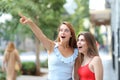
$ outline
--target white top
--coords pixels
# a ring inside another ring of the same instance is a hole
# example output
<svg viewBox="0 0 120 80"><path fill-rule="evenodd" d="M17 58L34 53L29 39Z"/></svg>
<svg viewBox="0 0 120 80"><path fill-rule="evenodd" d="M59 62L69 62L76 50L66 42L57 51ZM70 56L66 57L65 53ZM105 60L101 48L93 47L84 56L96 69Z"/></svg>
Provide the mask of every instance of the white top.
<svg viewBox="0 0 120 80"><path fill-rule="evenodd" d="M48 80L72 80L72 76L73 68L75 60L77 57L78 53L78 49L76 48L75 47L74 52L72 56L66 58L63 56L62 55L59 50L58 48L58 44L56 44L52 53L48 55L48 70L49 68Z"/></svg>

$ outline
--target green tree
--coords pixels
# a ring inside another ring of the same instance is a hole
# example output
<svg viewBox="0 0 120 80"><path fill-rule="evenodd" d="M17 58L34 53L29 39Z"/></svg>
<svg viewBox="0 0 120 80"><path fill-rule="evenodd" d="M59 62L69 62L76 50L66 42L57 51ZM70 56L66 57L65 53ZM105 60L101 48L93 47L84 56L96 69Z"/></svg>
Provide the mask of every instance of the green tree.
<svg viewBox="0 0 120 80"><path fill-rule="evenodd" d="M74 15L72 16L74 17L73 22L76 28L76 32L79 33L81 31L85 30L84 27L83 23L85 18L89 18L89 0L75 0L77 4L78 7L77 8Z"/></svg>
<svg viewBox="0 0 120 80"><path fill-rule="evenodd" d="M38 46L39 42L38 39L34 36L31 30L30 31L28 27L25 27L23 28L21 27L26 25L21 25L19 22L19 18L18 13L21 13L26 16L31 18L42 30L45 35L51 39L53 39L53 41L56 37L56 30L59 25L58 24L62 21L64 20L72 22L73 25L75 29L76 33L80 33L79 32L84 30L84 26L83 23L85 18L89 18L89 8L88 6L89 0L75 0L77 7L74 14L71 15L67 13L63 7L63 4L64 6L66 0L1 0L0 3L0 14L5 13L9 13L13 16L12 21L8 22L4 26L7 26L8 24L9 28L11 29L7 30L8 26L4 29L4 27L2 27L3 29L1 30L5 30L6 30L5 33L6 34L10 34L11 37L8 36L8 39L14 39L14 33L15 35L16 33L18 41L17 39L18 44L19 42L19 38L22 38L24 41L25 36L28 36L34 38L36 45L36 60L37 70L37 74L39 74L39 67L41 67L37 64L39 64L39 44ZM3 34L0 30L0 35L4 35ZM1 23L0 26L3 26Z"/></svg>
<svg viewBox="0 0 120 80"><path fill-rule="evenodd" d="M1 8L0 9L1 9L1 13L9 13L13 16L13 20L6 24L9 24L10 28L9 32L10 30L12 34L12 31L14 31L14 34L20 34L18 33L23 32L23 34L26 34L34 36L32 32L27 28L24 28L24 30L19 28L18 26L24 26L20 24L19 23L19 18L18 14L19 12L26 16L31 18L42 30L45 34L47 36L51 39L53 39L56 37L52 37L56 34L56 30L61 19L62 18L61 15L64 11L63 5L65 2L65 0L58 0L60 1L54 0L28 0L30 1L26 0L1 0L0 3ZM36 60L37 70L36 74L38 75L40 74L39 69L40 68L39 63L40 63L39 60L39 44L38 46L39 42L38 40L35 36L36 50ZM6 33L8 34L8 30ZM6 30L8 28L7 26Z"/></svg>
<svg viewBox="0 0 120 80"><path fill-rule="evenodd" d="M85 28L83 24L84 23L84 19L87 19L85 18L89 19L89 0L73 0L76 2L77 8L75 9L75 13L67 15L65 15L66 18L65 19L70 21L70 23L71 21L73 25L77 34L81 31L85 31ZM67 14L67 13L66 12L66 14Z"/></svg>

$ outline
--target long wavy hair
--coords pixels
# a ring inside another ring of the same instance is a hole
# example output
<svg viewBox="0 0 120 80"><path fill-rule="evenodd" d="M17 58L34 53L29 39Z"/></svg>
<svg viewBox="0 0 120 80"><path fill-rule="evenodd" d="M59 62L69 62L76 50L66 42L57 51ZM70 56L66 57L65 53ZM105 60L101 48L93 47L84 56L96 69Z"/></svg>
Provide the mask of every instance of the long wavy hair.
<svg viewBox="0 0 120 80"><path fill-rule="evenodd" d="M58 28L58 33L60 29L60 27L63 23L64 24L69 28L72 36L69 41L69 46L73 48L77 48L76 41L75 31L74 30L72 25L68 22L63 22ZM60 42L60 38L58 36L56 40L56 41Z"/></svg>
<svg viewBox="0 0 120 80"><path fill-rule="evenodd" d="M77 38L78 40L79 36L83 35L85 39L88 46L87 53L88 56L90 57L99 56L97 47L96 42L94 35L93 35L89 32L83 32L79 34ZM76 77L77 75L77 79L75 80L78 80L79 76L78 78L78 73L77 74L78 69L81 65L83 61L84 55L81 53L79 53L77 58L76 59L75 64L74 68L75 66L74 72L75 70L75 76L73 77Z"/></svg>
<svg viewBox="0 0 120 80"><path fill-rule="evenodd" d="M15 46L13 42L9 42L6 48L7 53L8 52L12 52L15 48Z"/></svg>
<svg viewBox="0 0 120 80"><path fill-rule="evenodd" d="M8 42L7 46L4 53L4 58L7 62L8 61L11 53L15 50L15 46L13 42Z"/></svg>

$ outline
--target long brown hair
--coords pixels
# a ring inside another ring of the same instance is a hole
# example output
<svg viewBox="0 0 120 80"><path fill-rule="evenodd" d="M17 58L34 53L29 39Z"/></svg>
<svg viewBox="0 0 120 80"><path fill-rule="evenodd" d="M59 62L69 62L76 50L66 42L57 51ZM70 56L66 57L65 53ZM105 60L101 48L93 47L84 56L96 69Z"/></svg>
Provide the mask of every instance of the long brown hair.
<svg viewBox="0 0 120 80"><path fill-rule="evenodd" d="M83 32L79 34L77 38L78 40L79 36L83 35L86 41L88 46L87 55L90 57L99 56L97 47L95 37L89 32ZM76 59L74 67L75 76L73 77L77 77L77 80L78 80L78 72L77 74L78 69L81 65L83 61L84 55L81 53L79 53L77 58Z"/></svg>
<svg viewBox="0 0 120 80"><path fill-rule="evenodd" d="M15 48L15 46L13 42L9 42L6 49L7 52L12 52Z"/></svg>
<svg viewBox="0 0 120 80"><path fill-rule="evenodd" d="M59 33L60 26L63 24L65 24L70 30L72 36L69 41L69 46L73 48L76 48L77 47L76 42L75 32L72 25L68 22L64 22L59 26L58 31ZM60 38L58 37L57 36L57 41L60 42Z"/></svg>
<svg viewBox="0 0 120 80"><path fill-rule="evenodd" d="M93 35L89 32L83 32L79 34L78 37L82 35L83 35L87 43L88 47L87 55L90 57L94 56L98 56L98 54L99 56L98 51L95 38L94 35Z"/></svg>
<svg viewBox="0 0 120 80"><path fill-rule="evenodd" d="M15 50L15 46L13 42L8 42L7 46L4 53L4 60L7 61L8 61L11 53Z"/></svg>

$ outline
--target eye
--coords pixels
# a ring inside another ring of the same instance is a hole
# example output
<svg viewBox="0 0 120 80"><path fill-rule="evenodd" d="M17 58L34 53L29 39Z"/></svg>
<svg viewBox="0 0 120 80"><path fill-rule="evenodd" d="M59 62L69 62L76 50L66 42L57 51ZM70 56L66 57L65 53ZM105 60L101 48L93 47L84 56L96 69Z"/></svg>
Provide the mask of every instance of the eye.
<svg viewBox="0 0 120 80"><path fill-rule="evenodd" d="M84 42L85 40L86 39L82 39L80 40Z"/></svg>
<svg viewBox="0 0 120 80"><path fill-rule="evenodd" d="M66 29L65 28L65 32L70 32L70 30Z"/></svg>

